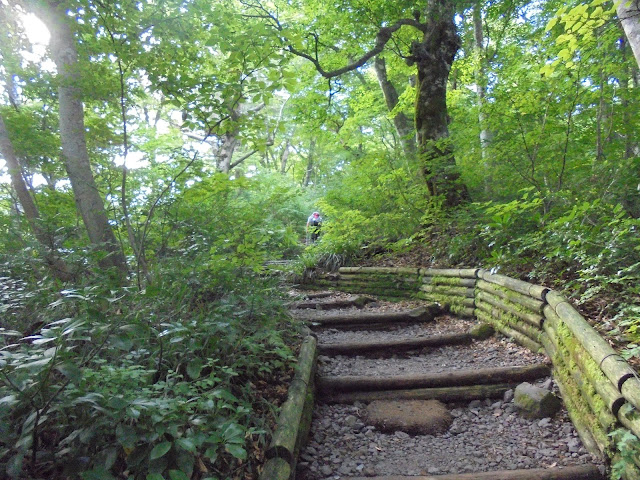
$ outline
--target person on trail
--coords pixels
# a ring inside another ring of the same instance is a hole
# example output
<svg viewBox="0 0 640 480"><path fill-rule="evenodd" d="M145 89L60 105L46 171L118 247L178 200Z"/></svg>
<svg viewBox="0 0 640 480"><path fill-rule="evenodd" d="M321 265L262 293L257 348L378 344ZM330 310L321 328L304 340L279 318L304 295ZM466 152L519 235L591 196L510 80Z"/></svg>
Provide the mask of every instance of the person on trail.
<svg viewBox="0 0 640 480"><path fill-rule="evenodd" d="M311 214L308 218L306 228L307 232L307 236L311 233L311 242L315 243L319 236L322 223L322 218L317 210Z"/></svg>

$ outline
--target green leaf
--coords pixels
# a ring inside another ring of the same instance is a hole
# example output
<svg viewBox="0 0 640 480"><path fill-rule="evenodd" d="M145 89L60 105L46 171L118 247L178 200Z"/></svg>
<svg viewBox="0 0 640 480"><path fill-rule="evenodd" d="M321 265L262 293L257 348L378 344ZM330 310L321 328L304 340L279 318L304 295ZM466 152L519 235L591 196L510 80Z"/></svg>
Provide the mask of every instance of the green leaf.
<svg viewBox="0 0 640 480"><path fill-rule="evenodd" d="M153 460L159 458L163 456L171 449L172 443L167 441L159 444L154 447L151 452L149 456L150 460Z"/></svg>
<svg viewBox="0 0 640 480"><path fill-rule="evenodd" d="M200 375L201 369L202 371L203 365L202 360L198 358L196 358L189 363L187 367L187 372L188 376L192 379L197 379Z"/></svg>
<svg viewBox="0 0 640 480"><path fill-rule="evenodd" d="M191 439L187 438L180 438L175 441L175 442L178 446L187 451L192 453L196 451L196 447L194 443Z"/></svg>
<svg viewBox="0 0 640 480"><path fill-rule="evenodd" d="M189 477L183 472L179 470L171 470L170 469L169 474L171 480L189 480Z"/></svg>
<svg viewBox="0 0 640 480"><path fill-rule="evenodd" d="M163 476L161 474L157 473L151 473L153 474L149 474L146 476L146 480L165 480Z"/></svg>
<svg viewBox="0 0 640 480"><path fill-rule="evenodd" d="M230 443L225 446L226 451L236 458L243 460L247 459L247 453L243 446L236 444Z"/></svg>

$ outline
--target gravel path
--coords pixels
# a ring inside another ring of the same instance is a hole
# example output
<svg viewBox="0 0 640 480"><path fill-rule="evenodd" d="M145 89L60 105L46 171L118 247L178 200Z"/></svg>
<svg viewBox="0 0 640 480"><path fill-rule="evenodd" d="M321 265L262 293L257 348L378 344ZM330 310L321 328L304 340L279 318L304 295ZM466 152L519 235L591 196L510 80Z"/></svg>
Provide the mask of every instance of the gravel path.
<svg viewBox="0 0 640 480"><path fill-rule="evenodd" d="M351 342L362 342L392 340L396 340L404 338L412 338L446 334L451 333L461 333L468 332L476 323L475 321L456 318L448 315L444 315L436 318L433 322L424 324L400 326L400 327L382 331L377 331L355 330L343 331L336 329L321 329L317 331L318 342L328 344L332 343Z"/></svg>
<svg viewBox="0 0 640 480"><path fill-rule="evenodd" d="M316 405L308 443L300 454L296 477L303 480L337 479L352 476L409 475L433 475L575 465L598 463L583 447L564 409L552 418L533 420L521 416L513 403L513 391L508 391L502 401L488 400L446 405L455 419L448 431L438 435L410 435L404 432L383 433L366 423L364 412L367 405L357 402L353 405ZM546 356L533 353L503 337L494 337L468 345L447 346L378 358L359 356L319 356L317 372L321 375L368 375L372 376L435 373L458 369L506 366L522 366L547 361ZM335 329L323 329L317 331L319 343L332 343L407 338L468 331L476 322L443 315L430 324L405 326L383 331L347 331ZM403 302L399 304L377 302L362 309L342 309L338 311L361 311L402 310L419 306L421 302ZM327 315L337 311L315 310L304 314ZM537 383L554 389L551 379Z"/></svg>
<svg viewBox="0 0 640 480"><path fill-rule="evenodd" d="M426 349L424 353L416 352L409 352L405 355L394 355L389 358L373 358L361 356L352 357L346 356L319 356L318 361L318 374L323 375L368 375L375 376L432 373L471 368L478 368L512 366L523 366L547 361L546 356L534 353L507 340L493 337L487 340L473 343L469 345L457 345Z"/></svg>
<svg viewBox="0 0 640 480"><path fill-rule="evenodd" d="M315 410L310 439L299 460L297 478L308 480L360 475L368 476L385 475L419 475L476 472L495 470L591 464L594 460L583 447L564 410L552 419L528 420L519 415L511 402L476 401L466 405L448 404L455 419L449 431L440 435L411 435L401 432L387 434L379 432L372 426L366 425L361 416L364 405L318 405Z"/></svg>

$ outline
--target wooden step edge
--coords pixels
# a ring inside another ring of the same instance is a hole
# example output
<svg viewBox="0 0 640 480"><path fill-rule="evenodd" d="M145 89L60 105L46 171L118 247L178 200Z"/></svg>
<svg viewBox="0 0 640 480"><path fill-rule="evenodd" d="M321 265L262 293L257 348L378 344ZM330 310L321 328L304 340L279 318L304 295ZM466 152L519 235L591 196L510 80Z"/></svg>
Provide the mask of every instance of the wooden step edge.
<svg viewBox="0 0 640 480"><path fill-rule="evenodd" d="M471 343L474 337L469 333L455 333L430 336L431 337L408 338L383 342L351 342L318 344L318 352L322 355L357 355L363 353L378 352L391 350L395 352L430 347L438 347L448 345L455 345Z"/></svg>
<svg viewBox="0 0 640 480"><path fill-rule="evenodd" d="M385 476L363 477L341 477L346 480L604 480L605 476L596 465L580 465L575 466L529 469L507 470L474 473L456 474L451 474L428 476Z"/></svg>
<svg viewBox="0 0 640 480"><path fill-rule="evenodd" d="M420 323L434 321L435 317L442 313L442 306L435 304L414 309L401 311L377 313L341 314L311 316L313 315L296 316L301 320L311 322L313 326L317 326L338 328L343 325L364 325L378 323L396 323L409 322Z"/></svg>
<svg viewBox="0 0 640 480"><path fill-rule="evenodd" d="M523 366L495 367L476 369L461 369L429 374L380 376L318 376L316 380L317 388L320 393L373 391L427 388L454 387L506 383L518 383L540 379L551 375L550 365L545 363Z"/></svg>
<svg viewBox="0 0 640 480"><path fill-rule="evenodd" d="M366 403L378 400L439 400L443 402L469 402L473 400L479 400L503 398L504 394L507 390L515 388L515 384L496 384L492 385L480 385L456 387L430 388L378 391L335 393L319 396L318 401L329 404L351 404L357 402L362 402Z"/></svg>

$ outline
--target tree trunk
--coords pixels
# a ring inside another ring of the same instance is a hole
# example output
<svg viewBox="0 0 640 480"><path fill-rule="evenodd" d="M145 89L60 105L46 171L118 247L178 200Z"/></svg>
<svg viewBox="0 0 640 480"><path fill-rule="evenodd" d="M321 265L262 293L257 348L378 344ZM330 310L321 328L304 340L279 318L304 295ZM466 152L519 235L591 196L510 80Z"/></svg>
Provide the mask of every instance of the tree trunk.
<svg viewBox="0 0 640 480"><path fill-rule="evenodd" d="M283 176L286 173L287 169L287 162L290 151L289 147L290 145L290 140L285 141L285 145L280 157L280 172Z"/></svg>
<svg viewBox="0 0 640 480"><path fill-rule="evenodd" d="M230 170L231 163L234 152L237 145L237 139L235 136L234 132L228 132L223 135L223 139L222 144L220 148L219 169L222 173L228 174Z"/></svg>
<svg viewBox="0 0 640 480"><path fill-rule="evenodd" d="M617 0L616 8L618 17L621 22L623 28L633 52L637 64L640 66L640 0Z"/></svg>
<svg viewBox="0 0 640 480"><path fill-rule="evenodd" d="M484 178L485 193L490 193L491 180L490 165L488 152L488 148L491 138L490 132L487 128L485 114L484 110L486 102L486 90L487 80L484 50L484 40L481 5L477 2L473 8L473 17L476 61L475 76L479 112L478 119L480 130L479 136L482 162L485 173Z"/></svg>
<svg viewBox="0 0 640 480"><path fill-rule="evenodd" d="M415 157L417 151L415 140L415 132L411 121L403 112L398 112L393 119L394 125L401 142L403 150L406 156L411 158ZM381 56L376 56L374 64L376 73L387 107L390 113L398 105L398 94L393 84L388 80L385 61Z"/></svg>
<svg viewBox="0 0 640 480"><path fill-rule="evenodd" d="M307 159L307 163L304 180L303 181L303 186L308 187L311 181L311 176L313 172L315 149L316 142L313 138L310 143L309 151Z"/></svg>
<svg viewBox="0 0 640 480"><path fill-rule="evenodd" d="M452 147L449 141L448 120L446 97L447 81L454 58L460 44L453 19L455 10L451 0L430 0L426 14L428 19L422 42L413 42L411 49L411 60L416 64L418 76L417 80L416 107L415 116L419 153L422 159L423 171L431 196L443 196L445 206L452 207L470 200L466 187L460 182Z"/></svg>
<svg viewBox="0 0 640 480"><path fill-rule="evenodd" d="M72 280L73 276L70 270L64 261L56 255L55 250L54 241L52 237L40 224L40 216L37 207L30 194L22 176L20 164L14 150L2 116L0 116L0 153L5 160L7 165L13 187L16 192L19 201L30 226L36 238L43 250L45 259L55 277L64 281Z"/></svg>
<svg viewBox="0 0 640 480"><path fill-rule="evenodd" d="M123 275L127 272L126 260L109 223L103 200L99 192L92 172L86 143L82 94L79 84L80 76L78 57L74 36L66 20L64 9L56 10L56 2L51 2L45 5L46 11L42 18L51 33L50 48L58 73L59 122L63 156L73 191L76 205L81 215L91 243L97 249L107 253L99 259L100 266L104 268L116 267Z"/></svg>

